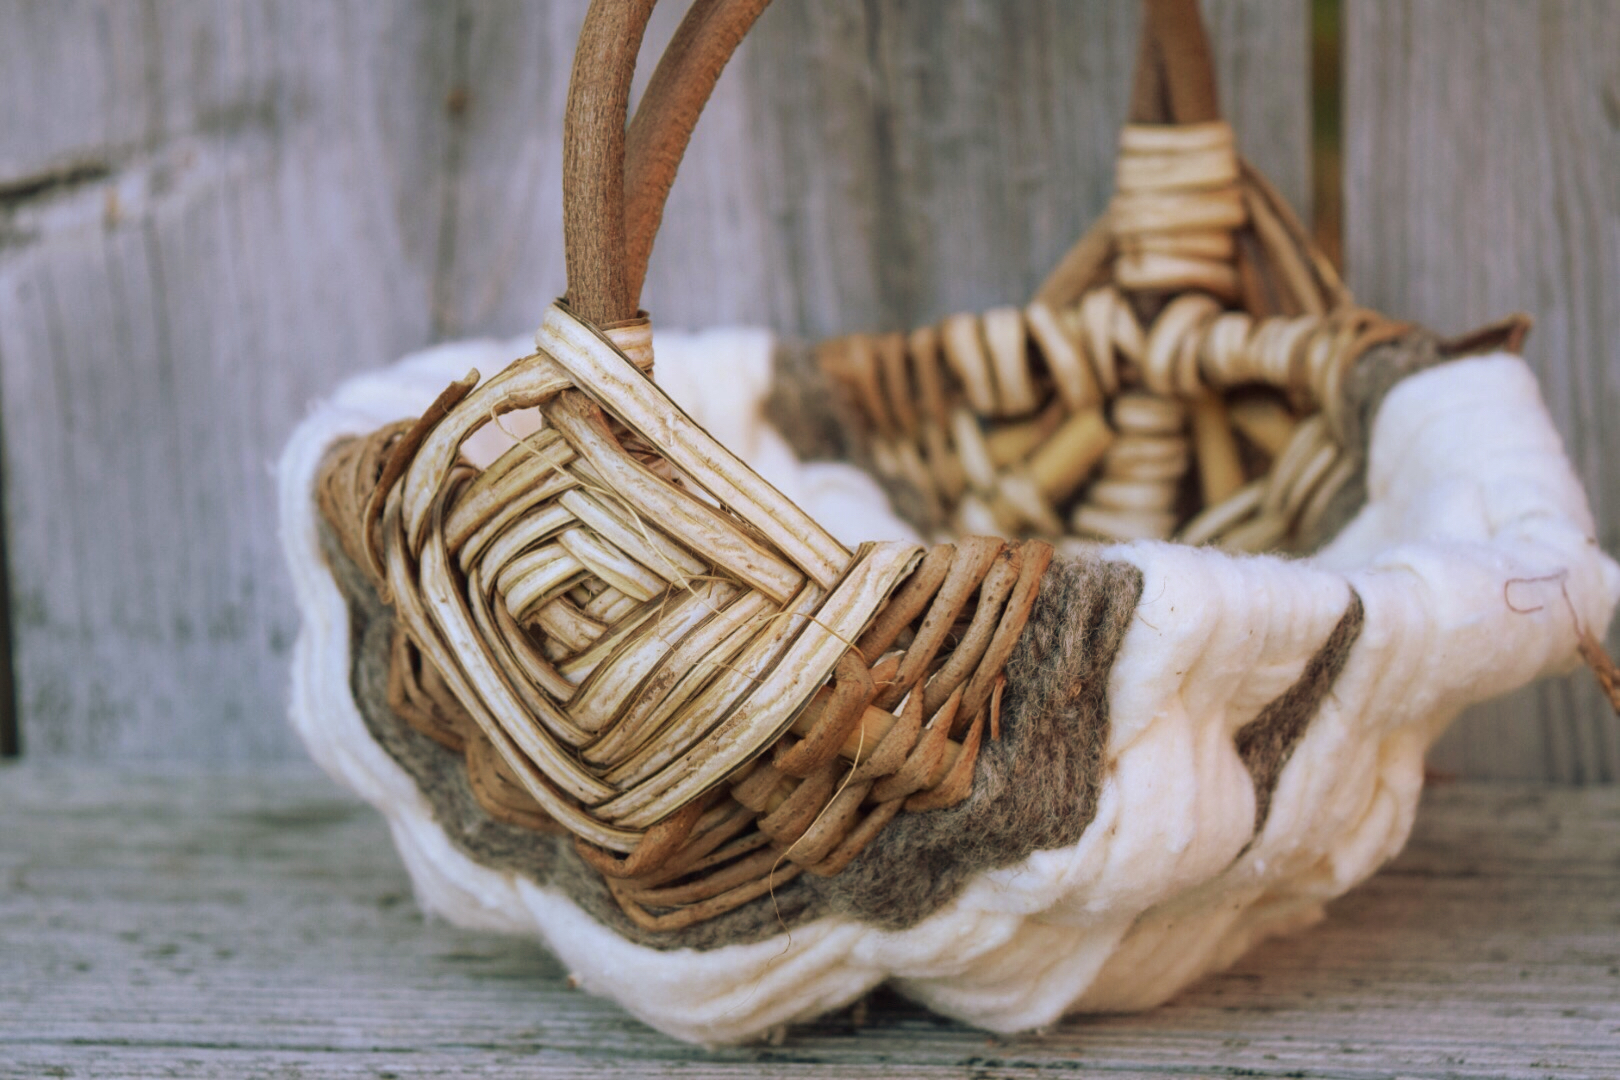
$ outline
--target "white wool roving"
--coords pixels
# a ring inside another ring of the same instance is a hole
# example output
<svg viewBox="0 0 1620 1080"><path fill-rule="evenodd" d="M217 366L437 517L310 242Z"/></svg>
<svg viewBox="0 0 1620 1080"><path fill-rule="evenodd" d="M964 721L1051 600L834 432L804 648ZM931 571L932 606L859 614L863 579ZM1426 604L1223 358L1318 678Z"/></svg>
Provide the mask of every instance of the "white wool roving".
<svg viewBox="0 0 1620 1080"><path fill-rule="evenodd" d="M1102 555L1135 564L1145 575L1141 603L1108 680L1110 731L1098 812L1078 842L978 876L956 899L908 930L884 931L828 916L758 944L666 952L630 943L603 928L559 892L477 864L453 848L407 774L371 740L350 693L347 610L319 550L313 487L323 451L336 439L420 413L449 382L476 366L487 376L530 349L525 341L446 344L345 384L297 429L280 463L282 535L304 621L295 656L291 718L319 764L385 813L424 906L459 924L540 935L588 987L673 1036L708 1043L735 1041L845 1004L883 981L944 1014L1003 1033L1044 1025L1069 1011L1148 1008L1272 934L1319 919L1323 903L1369 875L1401 847L1413 823L1426 747L1461 708L1575 663L1576 623L1604 628L1620 595L1620 569L1598 549L1587 504L1523 361L1505 354L1455 361L1406 379L1389 394L1373 426L1366 507L1330 546L1309 559L1246 557L1152 541L1108 546ZM770 373L771 338L762 332L733 330L656 336L658 379L697 420L844 541L914 537L869 478L849 465L802 464L759 413ZM1343 614L1353 588L1365 605L1365 624L1343 670L1283 770L1262 832L1254 835L1254 785L1234 747L1234 734L1294 681Z"/></svg>

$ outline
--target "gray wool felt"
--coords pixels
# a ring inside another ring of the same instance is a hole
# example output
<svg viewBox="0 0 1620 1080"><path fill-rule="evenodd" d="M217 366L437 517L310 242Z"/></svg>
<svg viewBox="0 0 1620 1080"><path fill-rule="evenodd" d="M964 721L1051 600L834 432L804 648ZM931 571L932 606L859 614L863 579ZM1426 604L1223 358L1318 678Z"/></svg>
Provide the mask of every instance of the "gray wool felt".
<svg viewBox="0 0 1620 1080"><path fill-rule="evenodd" d="M971 794L963 803L938 811L899 814L843 873L825 882L835 909L886 929L902 929L955 896L973 874L1021 861L1033 852L1075 844L1095 815L1103 771L1103 755L1109 732L1107 685L1113 662L1141 598L1142 572L1131 564L1090 557L1058 556L1044 574L1037 603L1005 670L1009 682L1003 700L1001 738L982 744Z"/></svg>
<svg viewBox="0 0 1620 1080"><path fill-rule="evenodd" d="M779 341L772 354L773 371L769 394L764 403L764 416L783 436L801 461L831 460L854 464L880 485L896 514L928 534L932 529L927 502L913 484L885 474L876 467L869 440L854 435L863 428L859 409L842 386L829 379L820 366L813 347L802 341Z"/></svg>
<svg viewBox="0 0 1620 1080"><path fill-rule="evenodd" d="M1255 790L1255 836L1263 830L1280 774L1342 670L1361 632L1366 617L1361 596L1352 588L1350 603L1326 641L1309 660L1297 681L1236 733L1236 749L1252 779Z"/></svg>
<svg viewBox="0 0 1620 1080"><path fill-rule="evenodd" d="M1354 454L1355 469L1351 477L1334 496L1310 533L1299 538L1301 551L1315 551L1333 539L1367 503L1367 461L1374 420L1385 398L1403 379L1458 357L1443 354L1434 335L1417 329L1393 341L1372 347L1347 372L1342 386L1342 445L1348 454Z"/></svg>
<svg viewBox="0 0 1620 1080"><path fill-rule="evenodd" d="M561 890L590 915L627 939L660 948L706 948L757 941L824 915L841 914L890 929L913 925L953 898L974 874L1017 862L1032 852L1075 843L1095 813L1108 727L1106 688L1108 676L1141 594L1142 573L1131 564L1093 557L1057 558L1047 570L1033 612L1006 668L1009 684L1003 696L1001 739L985 741L977 761L971 796L957 807L898 815L840 875L824 879L805 874L745 906L680 931L652 933L628 920L598 874L578 857L569 838L538 833L493 819L472 794L463 757L413 730L387 706L386 687L394 617L323 522L322 545L351 615L352 691L371 736L415 780L453 844L479 862Z"/></svg>

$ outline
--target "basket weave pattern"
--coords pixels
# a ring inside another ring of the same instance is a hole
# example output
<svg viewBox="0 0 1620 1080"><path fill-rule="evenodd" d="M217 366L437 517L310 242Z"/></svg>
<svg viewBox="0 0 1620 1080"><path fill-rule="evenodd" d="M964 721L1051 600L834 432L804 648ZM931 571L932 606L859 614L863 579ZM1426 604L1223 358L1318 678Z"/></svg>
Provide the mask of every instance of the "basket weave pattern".
<svg viewBox="0 0 1620 1080"><path fill-rule="evenodd" d="M981 739L997 734L1004 666L1028 617L1053 548L1041 538L1011 543L979 536L942 545L868 544L851 553L694 423L651 382L651 330L645 319L600 331L557 304L546 315L534 353L482 385L476 372L449 388L422 418L338 447L323 477L323 508L357 563L368 568L399 616L388 681L390 707L412 726L465 756L472 791L493 817L532 829L568 832L628 915L646 930L680 929L742 905L803 872L838 874L898 812L950 806L968 796ZM826 372L858 402L879 471L924 493L935 532L1080 539L1162 536L1262 549L1310 526L1357 464L1341 447L1340 383L1353 360L1403 328L1358 309L1267 186L1238 163L1225 123L1128 126L1122 140L1119 197L1028 307L955 317L908 335L838 338L819 353ZM463 450L479 431L509 433L513 413L539 426L481 468Z"/></svg>
<svg viewBox="0 0 1620 1080"><path fill-rule="evenodd" d="M1203 77L1170 81L1170 113L1123 129L1114 202L1027 306L953 317L908 335L846 336L820 348L822 370L854 401L877 471L916 490L938 547L878 542L850 551L693 422L651 380L651 327L630 312L673 166L702 101L760 4L749 2L726 15L696 6L654 81L668 80L624 149L628 80L647 7L593 6L570 94L566 209L571 298L548 309L533 353L486 382L472 371L419 418L336 448L322 477L323 513L397 615L387 704L412 726L465 756L472 791L493 817L532 829L566 831L633 921L647 929L679 929L740 906L800 874L837 875L897 813L947 807L968 797L981 740L998 735L1005 666L1020 638L1057 543L1156 537L1260 551L1309 535L1361 464L1342 417L1344 375L1361 355L1407 329L1357 307L1276 194L1236 156L1231 129L1187 88ZM466 451L469 438L506 434L505 452L484 466ZM672 141L673 156L645 150L647 132ZM1155 49L1177 39L1161 26L1143 39ZM533 434L512 434L519 413Z"/></svg>
<svg viewBox="0 0 1620 1080"><path fill-rule="evenodd" d="M353 558L370 569L400 618L390 677L390 704L417 729L466 754L473 790L494 816L537 829L564 827L633 919L650 930L686 926L742 904L805 871L838 873L898 811L950 806L968 795L980 741L998 726L1003 667L1026 622L1052 547L974 537L953 545L865 544L852 554L693 423L642 373L652 362L646 321L600 334L557 305L537 335L541 350L480 386L476 371L446 391L421 420L340 445L323 475L323 508ZM514 412L537 409L545 424L480 470L462 453L466 439Z"/></svg>
<svg viewBox="0 0 1620 1080"><path fill-rule="evenodd" d="M1517 316L1450 341L1359 309L1274 191L1239 159L1218 110L1197 0L1148 0L1114 203L1025 306L951 317L908 334L853 335L820 346L818 368L777 372L810 437L846 448L841 418L929 541L843 546L822 523L871 536L870 482L851 500L781 471L796 506L695 423L652 380L652 331L637 305L664 197L704 99L764 0L693 4L631 118L631 76L653 0L592 0L571 78L563 157L567 299L549 307L530 353L486 380L466 368L525 349L475 342L412 356L381 378L354 378L296 432L282 461L283 535L306 623L295 654L294 722L321 764L384 810L424 903L460 924L538 932L591 992L607 993L659 1028L705 1044L740 1039L845 1002L886 981L937 1011L1001 1032L1039 1027L1072 1010L1111 1012L1152 1006L1269 934L1297 927L1400 849L1417 806L1424 748L1458 710L1586 656L1612 695L1619 679L1584 626L1603 627L1620 595L1620 570L1596 548L1588 507L1518 349L1528 322ZM1317 549L1307 560L1231 558L1199 544L1238 550ZM738 427L737 444L769 471L786 455ZM698 371L723 371L729 355L712 343L685 345ZM1546 603L1514 604L1512 588L1541 589ZM763 425L758 397L730 415Z"/></svg>

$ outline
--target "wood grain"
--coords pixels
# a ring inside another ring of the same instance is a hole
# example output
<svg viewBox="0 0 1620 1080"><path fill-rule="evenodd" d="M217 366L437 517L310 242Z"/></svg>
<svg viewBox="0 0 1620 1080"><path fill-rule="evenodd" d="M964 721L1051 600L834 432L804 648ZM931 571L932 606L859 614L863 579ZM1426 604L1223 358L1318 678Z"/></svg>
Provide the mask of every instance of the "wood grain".
<svg viewBox="0 0 1620 1080"><path fill-rule="evenodd" d="M304 772L133 773L29 764L0 769L0 1077L77 1076L157 1077L679 1076L1033 1077L1060 1073L1211 1076L1615 1077L1620 1010L1620 787L1574 790L1456 785L1429 791L1409 850L1382 873L1330 907L1326 922L1291 938L1270 942L1155 1012L1067 1021L1041 1034L1001 1039L939 1019L883 991L870 1000L863 1027L849 1010L785 1032L779 1045L705 1051L660 1037L608 1003L569 989L565 970L536 944L423 922L379 816Z"/></svg>
<svg viewBox="0 0 1620 1080"><path fill-rule="evenodd" d="M1620 240L1620 22L1614 5L1603 0L1552 0L1540 4L1446 0L1418 4L1379 1L1345 5L1346 122L1345 243L1349 281L1361 300L1396 316L1414 318L1451 333L1520 309L1536 316L1525 354L1541 379L1544 396L1593 503L1599 543L1611 553L1620 551ZM1466 775L1587 782L1620 780L1620 723L1587 672L1579 671L1470 712L1435 750L1434 765ZM1610 633L1609 651L1620 651L1620 633Z"/></svg>
<svg viewBox="0 0 1620 1080"><path fill-rule="evenodd" d="M666 211L643 302L661 325L699 327L726 322L764 323L789 334L822 335L859 327L898 327L965 307L985 307L1027 295L1106 202L1112 186L1113 148L1126 108L1138 21L1136 6L1100 2L949 0L919 5L883 0L781 1L768 8L722 77L695 134ZM554 144L577 17L561 4L480 6L470 28L468 141L457 176L457 269L442 305L445 334L525 328L561 289L559 160ZM1220 0L1207 6L1226 108L1240 126L1242 149L1271 173L1292 200L1308 196L1308 83L1305 5ZM638 91L681 14L681 4L657 8L643 53ZM562 66L535 62L536 55L560 56Z"/></svg>
<svg viewBox="0 0 1620 1080"><path fill-rule="evenodd" d="M265 761L301 756L283 719L286 656L297 626L276 547L271 466L294 422L340 379L442 337L525 331L563 287L560 122L583 0L541 4L494 0L332 6L315 0L252 0L220 5L21 1L0 8L0 80L12 119L0 129L0 402L19 696L25 754L46 758ZM644 300L665 326L754 321L793 335L894 326L1025 297L1108 196L1116 128L1124 114L1137 18L1134 5L1056 1L784 0L767 12L721 81L676 184ZM1208 6L1226 100L1250 152L1297 199L1306 193L1305 5L1221 0ZM682 5L659 9L647 48L668 40Z"/></svg>
<svg viewBox="0 0 1620 1080"><path fill-rule="evenodd" d="M0 364L18 682L25 751L48 755L181 756L244 760L287 756L293 748L280 713L294 617L277 559L270 464L293 423L340 375L381 363L427 340L448 122L443 101L454 33L449 9L252 2L225 4L8 4L0 37L12 118L0 132L0 186L14 190L0 214Z"/></svg>
<svg viewBox="0 0 1620 1080"><path fill-rule="evenodd" d="M907 327L960 310L976 310L1026 297L1104 206L1112 189L1113 150L1127 107L1139 17L1135 5L957 2L946 4L788 3L767 10L739 61L744 77L731 84L752 148L732 170L724 153L707 158L721 169L687 175L675 186L675 200L729 194L719 185L744 187L770 233L742 243L754 261L725 258L731 238L710 257L698 237L713 230L684 204L672 207L665 227L681 229L681 239L655 251L648 305L684 323L752 319L804 335ZM1277 173L1295 198L1303 195L1308 145L1304 6L1222 3L1209 8L1226 99L1239 117L1273 109L1273 124L1245 132L1244 149ZM678 286L696 275L717 277L719 304Z"/></svg>

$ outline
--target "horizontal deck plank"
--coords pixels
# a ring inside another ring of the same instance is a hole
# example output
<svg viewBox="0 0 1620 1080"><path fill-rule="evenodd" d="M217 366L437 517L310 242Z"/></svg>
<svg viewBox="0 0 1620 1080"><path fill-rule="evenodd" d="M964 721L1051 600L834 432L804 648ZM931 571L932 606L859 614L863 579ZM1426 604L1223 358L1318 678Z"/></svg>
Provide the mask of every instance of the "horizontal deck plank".
<svg viewBox="0 0 1620 1080"><path fill-rule="evenodd" d="M669 1041L603 1002L569 988L566 971L536 944L423 922L379 816L306 771L143 774L32 765L0 769L0 1077L72 1076L291 1077L479 1076L798 1076L836 1069L838 1076L1031 1076L1074 1071L1143 1075L1480 1076L1620 1076L1620 788L1566 789L1452 784L1429 792L1408 852L1377 877L1332 906L1324 925L1257 949L1227 973L1207 979L1164 1008L1139 1016L1074 1019L1041 1034L1004 1040L939 1019L885 992L874 996L860 1025L849 1011L786 1032L780 1044L706 1051Z"/></svg>

